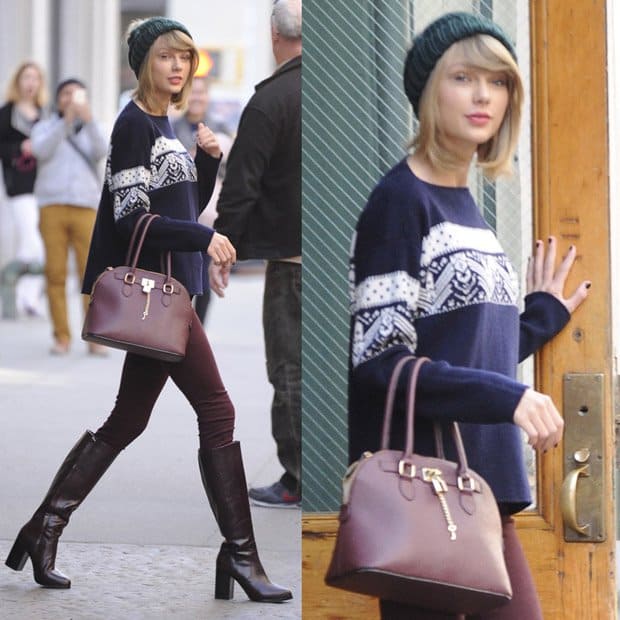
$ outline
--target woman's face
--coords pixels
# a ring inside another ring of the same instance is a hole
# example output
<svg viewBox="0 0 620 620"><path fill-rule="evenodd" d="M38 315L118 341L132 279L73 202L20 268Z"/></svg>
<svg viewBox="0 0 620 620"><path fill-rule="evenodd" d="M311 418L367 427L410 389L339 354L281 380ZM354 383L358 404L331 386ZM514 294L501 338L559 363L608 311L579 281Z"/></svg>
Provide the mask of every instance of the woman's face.
<svg viewBox="0 0 620 620"><path fill-rule="evenodd" d="M189 77L192 61L192 53L188 50L182 50L174 49L169 46L164 38L161 36L155 40L151 49L151 75L154 90L160 95L170 97L181 92Z"/></svg>
<svg viewBox="0 0 620 620"><path fill-rule="evenodd" d="M509 92L507 74L501 71L490 71L468 64L461 52L453 49L446 52L439 77L437 95L438 125L444 146L449 149L453 148L457 151L467 150L473 153L479 145L486 143L497 133L503 121L509 102Z"/></svg>
<svg viewBox="0 0 620 620"><path fill-rule="evenodd" d="M34 100L36 97L42 84L41 76L38 70L32 66L27 66L21 73L18 80L18 89L21 100Z"/></svg>

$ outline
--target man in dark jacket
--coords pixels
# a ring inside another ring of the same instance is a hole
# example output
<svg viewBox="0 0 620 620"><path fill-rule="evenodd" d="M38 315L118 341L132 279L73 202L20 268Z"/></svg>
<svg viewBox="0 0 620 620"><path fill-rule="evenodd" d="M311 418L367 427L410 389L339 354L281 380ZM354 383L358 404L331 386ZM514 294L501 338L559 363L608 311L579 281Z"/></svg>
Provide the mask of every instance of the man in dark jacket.
<svg viewBox="0 0 620 620"><path fill-rule="evenodd" d="M277 507L299 506L301 499L301 51L301 0L275 0L272 16L271 27L272 45L277 67L273 75L258 84L241 117L238 134L229 156L226 175L218 203L215 230L229 237L236 249L238 259L267 259L263 305L263 320L268 378L274 389L272 408L272 433L277 445L278 457L285 471L280 480L267 487L250 489L249 496L255 504ZM209 270L211 287L221 298L228 283L229 267L212 265Z"/></svg>

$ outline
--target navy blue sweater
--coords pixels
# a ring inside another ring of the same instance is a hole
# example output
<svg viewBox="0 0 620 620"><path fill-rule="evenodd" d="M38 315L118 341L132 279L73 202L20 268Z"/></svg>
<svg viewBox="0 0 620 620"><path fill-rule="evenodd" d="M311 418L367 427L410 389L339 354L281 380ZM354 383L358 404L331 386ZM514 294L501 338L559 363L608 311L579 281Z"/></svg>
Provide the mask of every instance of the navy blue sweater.
<svg viewBox="0 0 620 620"><path fill-rule="evenodd" d="M150 226L139 263L139 267L160 272L160 252L172 249L173 274L187 289L190 294L201 294L203 289L204 254L212 238L213 230L197 223L197 217L209 200L213 189L220 160L208 156L199 148L194 162L175 135L166 116L155 116L145 113L132 101L126 106L117 119L113 129L104 182L83 283L83 293L89 294L96 278L106 267L124 264L128 243L137 220L146 212L161 215Z"/></svg>
<svg viewBox="0 0 620 620"><path fill-rule="evenodd" d="M527 295L524 314L518 315L518 278L492 230L487 226L468 189L436 186L417 179L404 159L389 172L373 191L357 225L351 263L351 337L349 391L349 460L356 460L364 450L378 450L385 394L393 367L403 355L428 356L432 361L422 366L418 383L415 436L417 453L434 454L431 423L459 421L470 466L488 481L504 513L516 512L531 503L520 431L512 422L514 411L527 387L516 380L517 364L561 330L571 317L562 303L551 295L539 292ZM392 447L403 447L403 412L406 376L399 384L398 412L392 431ZM449 432L443 431L448 456L455 457Z"/></svg>

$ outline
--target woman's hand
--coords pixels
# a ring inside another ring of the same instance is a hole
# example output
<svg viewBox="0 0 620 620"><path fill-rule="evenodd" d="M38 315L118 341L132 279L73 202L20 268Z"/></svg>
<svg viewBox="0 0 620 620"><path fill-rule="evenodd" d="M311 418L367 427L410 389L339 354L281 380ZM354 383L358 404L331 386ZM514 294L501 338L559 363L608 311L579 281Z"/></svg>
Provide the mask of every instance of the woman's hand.
<svg viewBox="0 0 620 620"><path fill-rule="evenodd" d="M564 422L550 397L529 388L524 393L514 413L513 422L525 431L528 437L528 442L534 449L546 451L550 448L556 447L562 437Z"/></svg>
<svg viewBox="0 0 620 620"><path fill-rule="evenodd" d="M550 236L548 242L548 249L545 254L545 244L541 241L537 240L534 256L529 258L527 273L527 293L540 291L549 293L557 298L568 310L572 314L575 310L587 297L591 282L587 280L582 282L568 298L564 298L564 288L566 280L576 258L576 247L572 244L557 270L555 270L556 253L557 245L555 237Z"/></svg>
<svg viewBox="0 0 620 620"><path fill-rule="evenodd" d="M196 136L196 143L203 151L212 157L219 158L222 153L218 139L214 133L202 122L198 124Z"/></svg>
<svg viewBox="0 0 620 620"><path fill-rule="evenodd" d="M213 262L216 266L230 266L236 262L236 251L234 247L227 237L216 232L214 232L210 243L207 249L208 255L212 258Z"/></svg>

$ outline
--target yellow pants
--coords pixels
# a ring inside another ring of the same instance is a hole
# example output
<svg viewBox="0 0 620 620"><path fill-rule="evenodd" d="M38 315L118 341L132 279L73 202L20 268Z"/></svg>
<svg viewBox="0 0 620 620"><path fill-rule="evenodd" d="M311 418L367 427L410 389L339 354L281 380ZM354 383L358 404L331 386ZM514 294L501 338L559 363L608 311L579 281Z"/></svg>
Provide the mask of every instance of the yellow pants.
<svg viewBox="0 0 620 620"><path fill-rule="evenodd" d="M66 284L69 248L73 248L76 259L80 287L85 268L97 209L61 204L54 204L42 207L40 211L39 227L45 248L45 272L47 293L54 337L58 342L67 343L71 340L67 311ZM84 313L88 306L88 296L83 296Z"/></svg>

